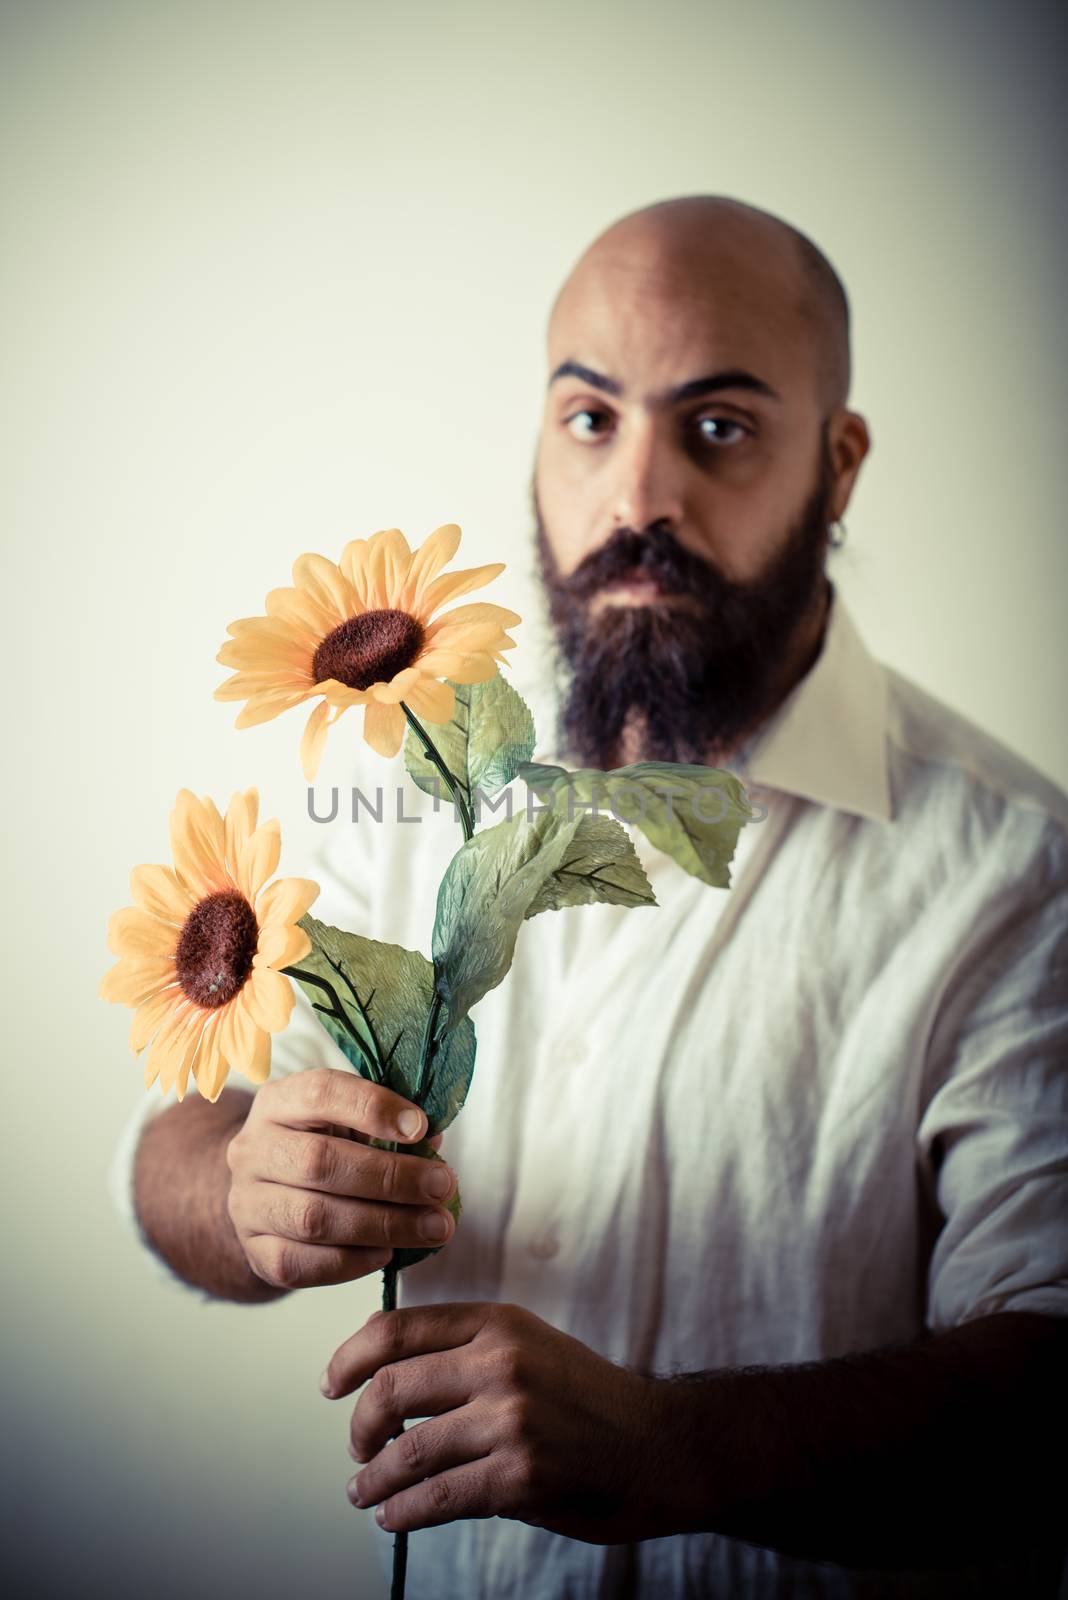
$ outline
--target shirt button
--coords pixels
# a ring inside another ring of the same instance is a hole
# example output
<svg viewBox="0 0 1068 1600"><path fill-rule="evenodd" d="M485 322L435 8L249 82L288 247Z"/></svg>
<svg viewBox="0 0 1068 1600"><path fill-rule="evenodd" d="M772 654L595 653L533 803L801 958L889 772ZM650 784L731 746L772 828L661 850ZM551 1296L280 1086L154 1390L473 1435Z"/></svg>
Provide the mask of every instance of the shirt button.
<svg viewBox="0 0 1068 1600"><path fill-rule="evenodd" d="M552 1234L548 1233L530 1240L528 1247L530 1254L538 1259L545 1260L551 1259L558 1253L559 1247L558 1240Z"/></svg>

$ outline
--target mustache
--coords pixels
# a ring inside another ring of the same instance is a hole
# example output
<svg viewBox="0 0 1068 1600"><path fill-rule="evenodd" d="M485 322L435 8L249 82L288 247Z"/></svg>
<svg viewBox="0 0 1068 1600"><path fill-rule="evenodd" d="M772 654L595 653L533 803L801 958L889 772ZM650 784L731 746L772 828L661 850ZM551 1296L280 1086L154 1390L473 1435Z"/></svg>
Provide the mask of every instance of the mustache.
<svg viewBox="0 0 1068 1600"><path fill-rule="evenodd" d="M642 534L625 527L619 529L602 545L587 555L568 578L555 577L555 586L562 594L579 601L587 601L608 585L641 577L654 582L664 590L706 599L727 593L734 587L705 560L684 548L668 529L653 528Z"/></svg>

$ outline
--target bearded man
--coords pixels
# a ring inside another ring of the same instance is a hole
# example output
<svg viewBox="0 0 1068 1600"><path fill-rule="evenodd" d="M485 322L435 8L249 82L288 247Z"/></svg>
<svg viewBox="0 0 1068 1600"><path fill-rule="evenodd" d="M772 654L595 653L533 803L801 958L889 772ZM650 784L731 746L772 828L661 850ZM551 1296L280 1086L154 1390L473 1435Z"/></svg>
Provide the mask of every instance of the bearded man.
<svg viewBox="0 0 1068 1600"><path fill-rule="evenodd" d="M848 300L824 255L787 223L739 202L703 195L628 215L595 241L565 282L549 317L549 382L533 480L537 547L559 658L559 735L538 757L604 767L657 758L728 766L744 780L763 820L742 830L729 894L713 892L635 839L660 904L645 917L608 905L525 925L511 978L478 1007L479 1064L464 1112L448 1130L444 1195L418 1157L370 1148L369 1138L417 1140L426 1120L393 1093L355 1078L306 1009L279 1042L269 1084L164 1109L145 1123L132 1164L132 1202L145 1239L182 1280L246 1302L365 1275L403 1244L444 1246L402 1275L402 1307L373 1317L331 1357L322 1390L335 1401L366 1384L351 1419L352 1501L375 1510L387 1564L392 1530L408 1529L412 1597L684 1597L1054 1595L1063 1551L1062 1489L1042 1450L1063 1436L1068 1284L1068 834L1068 797L994 740L869 654L827 570L828 550L871 442L864 418L851 409ZM334 830L323 869L322 916L408 946L422 945L452 837L440 827ZM443 1207L460 1175L462 1226Z"/></svg>

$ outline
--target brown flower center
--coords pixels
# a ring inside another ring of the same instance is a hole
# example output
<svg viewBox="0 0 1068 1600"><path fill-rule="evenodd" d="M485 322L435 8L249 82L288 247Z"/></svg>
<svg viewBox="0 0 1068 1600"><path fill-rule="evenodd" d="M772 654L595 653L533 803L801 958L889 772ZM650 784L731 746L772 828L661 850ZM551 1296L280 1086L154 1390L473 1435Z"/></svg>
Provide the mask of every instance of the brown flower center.
<svg viewBox="0 0 1068 1600"><path fill-rule="evenodd" d="M186 920L179 937L176 954L176 963L179 982L186 996L201 1008L214 1009L228 1003L244 985L251 971L258 940L258 927L254 911L244 896L234 891L223 891L210 895L199 902Z"/></svg>
<svg viewBox="0 0 1068 1600"><path fill-rule="evenodd" d="M348 619L323 639L315 652L313 666L316 682L334 679L353 689L363 690L380 681L388 681L415 661L423 645L424 631L420 623L406 612L392 608L367 612Z"/></svg>

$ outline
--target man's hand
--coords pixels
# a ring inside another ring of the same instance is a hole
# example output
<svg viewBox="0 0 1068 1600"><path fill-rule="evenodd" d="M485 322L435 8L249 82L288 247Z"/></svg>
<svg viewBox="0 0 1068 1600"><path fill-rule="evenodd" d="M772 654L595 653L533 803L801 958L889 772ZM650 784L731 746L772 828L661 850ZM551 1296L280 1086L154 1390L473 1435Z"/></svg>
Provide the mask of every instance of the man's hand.
<svg viewBox="0 0 1068 1600"><path fill-rule="evenodd" d="M231 1176L227 1206L232 1225L252 1271L266 1283L282 1290L355 1280L388 1264L395 1247L439 1246L451 1237L455 1224L443 1203L455 1190L455 1175L443 1163L369 1147L370 1137L413 1144L426 1134L426 1114L393 1091L342 1070L315 1068L267 1084L257 1093L241 1129L229 1142L226 1157Z"/></svg>
<svg viewBox="0 0 1068 1600"><path fill-rule="evenodd" d="M349 1483L349 1497L358 1507L378 1504L380 1525L396 1531L424 1528L463 1518L505 1516L591 1543L611 1543L649 1537L662 1531L658 1476L651 1448L657 1444L656 1381L614 1364L520 1306L460 1302L377 1313L333 1355L321 1386L330 1399L347 1395L370 1378L352 1416L350 1453L367 1467ZM426 1418L392 1440L403 1418Z"/></svg>
<svg viewBox="0 0 1068 1600"><path fill-rule="evenodd" d="M335 1353L322 1381L323 1393L336 1399L368 1381L351 1420L352 1454L367 1466L348 1485L355 1505L377 1505L383 1526L400 1532L483 1515L508 1517L591 1543L631 1542L678 1533L715 1532L811 1560L877 1572L973 1566L1028 1550L1057 1552L1063 1489L1045 1451L1064 1431L1063 1371L1068 1341L1068 1319L1018 1312L995 1314L911 1342L795 1366L730 1368L658 1377L619 1367L515 1304L459 1303L378 1312ZM403 1418L426 1418L394 1439Z"/></svg>

